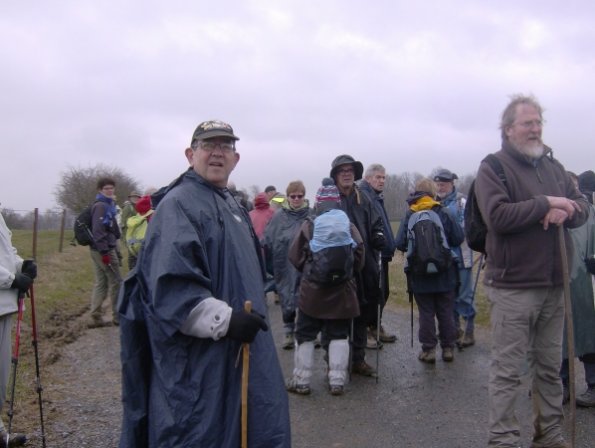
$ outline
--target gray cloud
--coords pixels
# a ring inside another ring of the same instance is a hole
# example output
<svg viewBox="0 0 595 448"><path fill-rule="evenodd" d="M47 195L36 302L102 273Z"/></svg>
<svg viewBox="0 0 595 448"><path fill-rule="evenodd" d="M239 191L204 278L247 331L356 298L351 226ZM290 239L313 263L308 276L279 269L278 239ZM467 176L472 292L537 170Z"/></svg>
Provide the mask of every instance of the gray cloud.
<svg viewBox="0 0 595 448"><path fill-rule="evenodd" d="M54 2L29 5L25 2L4 4L0 16L0 84L3 88L0 128L0 149L6 161L0 181L1 204L18 209L53 206L52 191L66 166L118 165L146 186L166 184L187 166L183 152L198 121L216 117L230 122L241 137L238 147L242 158L232 177L238 186L275 184L281 191L293 179L303 179L311 197L337 154L349 153L366 164L381 162L391 174L414 170L427 175L435 166L447 166L460 174L473 173L484 154L499 149L498 119L510 93L534 93L546 107L544 137L567 168L580 172L588 168L595 101L592 81L595 64L592 23L594 6L588 1L540 2L539 8L508 0L487 6L473 1L412 3L306 2L233 1L229 2L132 2ZM14 188L26 179L34 179L34 188Z"/></svg>

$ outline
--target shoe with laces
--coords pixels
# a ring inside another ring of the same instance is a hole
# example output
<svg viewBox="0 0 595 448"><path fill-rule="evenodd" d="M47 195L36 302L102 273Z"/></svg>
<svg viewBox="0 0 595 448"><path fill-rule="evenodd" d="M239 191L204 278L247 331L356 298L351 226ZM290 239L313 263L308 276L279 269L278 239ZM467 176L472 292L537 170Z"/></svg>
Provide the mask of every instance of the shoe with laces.
<svg viewBox="0 0 595 448"><path fill-rule="evenodd" d="M364 361L359 361L361 362L356 362L352 364L352 373L364 376L372 377L376 377L378 375L377 374L376 370Z"/></svg>
<svg viewBox="0 0 595 448"><path fill-rule="evenodd" d="M311 391L309 384L298 384L295 379L296 378L292 378L287 381L286 386L286 390L291 393L294 393L300 395L308 395L312 392Z"/></svg>
<svg viewBox="0 0 595 448"><path fill-rule="evenodd" d="M584 407L595 407L595 386L591 387L587 387L589 388L582 394L576 398L576 402L577 406Z"/></svg>
<svg viewBox="0 0 595 448"><path fill-rule="evenodd" d="M369 330L367 335L367 339L366 348L369 349L380 349L383 347L383 343L380 341L377 342L375 335L376 334L373 334L371 330Z"/></svg>
<svg viewBox="0 0 595 448"><path fill-rule="evenodd" d="M431 364L434 364L436 360L435 349L430 349L428 350L423 350L419 353L418 358L420 361Z"/></svg>
<svg viewBox="0 0 595 448"><path fill-rule="evenodd" d="M331 395L336 396L340 396L344 394L344 386L342 385L329 385L329 391Z"/></svg>
<svg viewBox="0 0 595 448"><path fill-rule="evenodd" d="M452 362L454 359L454 353L453 348L449 347L446 347L442 349L442 360L445 362Z"/></svg>

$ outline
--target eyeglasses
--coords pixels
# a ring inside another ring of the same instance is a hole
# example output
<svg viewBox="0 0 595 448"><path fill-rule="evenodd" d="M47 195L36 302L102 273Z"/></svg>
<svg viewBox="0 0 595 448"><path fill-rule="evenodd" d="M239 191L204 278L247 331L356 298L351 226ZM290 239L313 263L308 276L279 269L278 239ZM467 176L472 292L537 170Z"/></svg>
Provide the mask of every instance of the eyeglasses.
<svg viewBox="0 0 595 448"><path fill-rule="evenodd" d="M354 169L352 168L344 168L337 170L338 175L339 174L352 174L354 173Z"/></svg>
<svg viewBox="0 0 595 448"><path fill-rule="evenodd" d="M225 153L229 153L235 150L235 144L230 142L219 143L208 141L202 141L196 144L203 150L211 153L218 148Z"/></svg>
<svg viewBox="0 0 595 448"><path fill-rule="evenodd" d="M290 199L301 199L305 196L302 194L291 194L293 195L289 195Z"/></svg>
<svg viewBox="0 0 595 448"><path fill-rule="evenodd" d="M544 122L541 120L531 120L522 122L518 123L514 123L526 129L530 129L534 126L540 127L539 128L543 127Z"/></svg>

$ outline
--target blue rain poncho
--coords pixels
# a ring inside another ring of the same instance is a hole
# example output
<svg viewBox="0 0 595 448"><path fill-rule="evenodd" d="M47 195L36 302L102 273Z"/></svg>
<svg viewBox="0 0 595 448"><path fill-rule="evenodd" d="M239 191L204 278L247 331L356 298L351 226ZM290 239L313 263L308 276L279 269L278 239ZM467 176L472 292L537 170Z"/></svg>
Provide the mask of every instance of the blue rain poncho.
<svg viewBox="0 0 595 448"><path fill-rule="evenodd" d="M120 447L189 447L236 448L240 447L241 363L237 364L240 343L224 337L218 340L189 336L179 331L192 309L205 299L211 297L224 301L235 310L242 310L246 300L252 300L254 312L266 315L263 287L263 272L256 241L248 217L227 191L215 188L190 169L174 183L159 204L147 230L145 245L140 254L136 269L128 276L120 293L122 379L124 412ZM271 333L260 331L250 346L249 392L248 403L248 445L252 448L287 448L291 446L288 402L281 371Z"/></svg>

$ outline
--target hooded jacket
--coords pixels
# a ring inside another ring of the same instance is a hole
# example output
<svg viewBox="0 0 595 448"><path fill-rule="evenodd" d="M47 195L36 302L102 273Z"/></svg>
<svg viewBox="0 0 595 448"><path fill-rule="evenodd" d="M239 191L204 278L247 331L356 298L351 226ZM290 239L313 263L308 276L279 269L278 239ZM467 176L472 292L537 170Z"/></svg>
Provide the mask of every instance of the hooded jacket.
<svg viewBox="0 0 595 448"><path fill-rule="evenodd" d="M250 218L256 234L259 240L263 238L265 229L276 211L270 206L265 193L259 193L254 200L254 208L249 213Z"/></svg>
<svg viewBox="0 0 595 448"><path fill-rule="evenodd" d="M584 224L588 214L588 203L574 185L561 164L553 158L551 149L538 159L531 160L519 152L505 140L501 150L494 154L502 164L507 182L505 186L487 162L481 162L475 182L475 190L480 211L488 229L486 244L487 260L484 283L489 286L504 288L517 288L521 289L559 286L563 284L562 266L557 226L551 225L544 231L542 221L550 208L547 196L565 197L576 201L580 208L564 224L564 228L574 228ZM572 246L567 232L564 232L568 251Z"/></svg>
<svg viewBox="0 0 595 448"><path fill-rule="evenodd" d="M408 237L407 232L409 220L415 211L428 210L432 210L437 213L443 226L448 245L452 248L460 245L464 239L464 233L449 209L435 201L425 192L414 192L407 200L410 207L407 211L405 218L401 221L396 240L396 246L399 251L406 252L408 248ZM446 271L432 276L411 274L409 278L412 292L418 294L443 293L456 290L458 277L456 264L454 262L451 267Z"/></svg>

